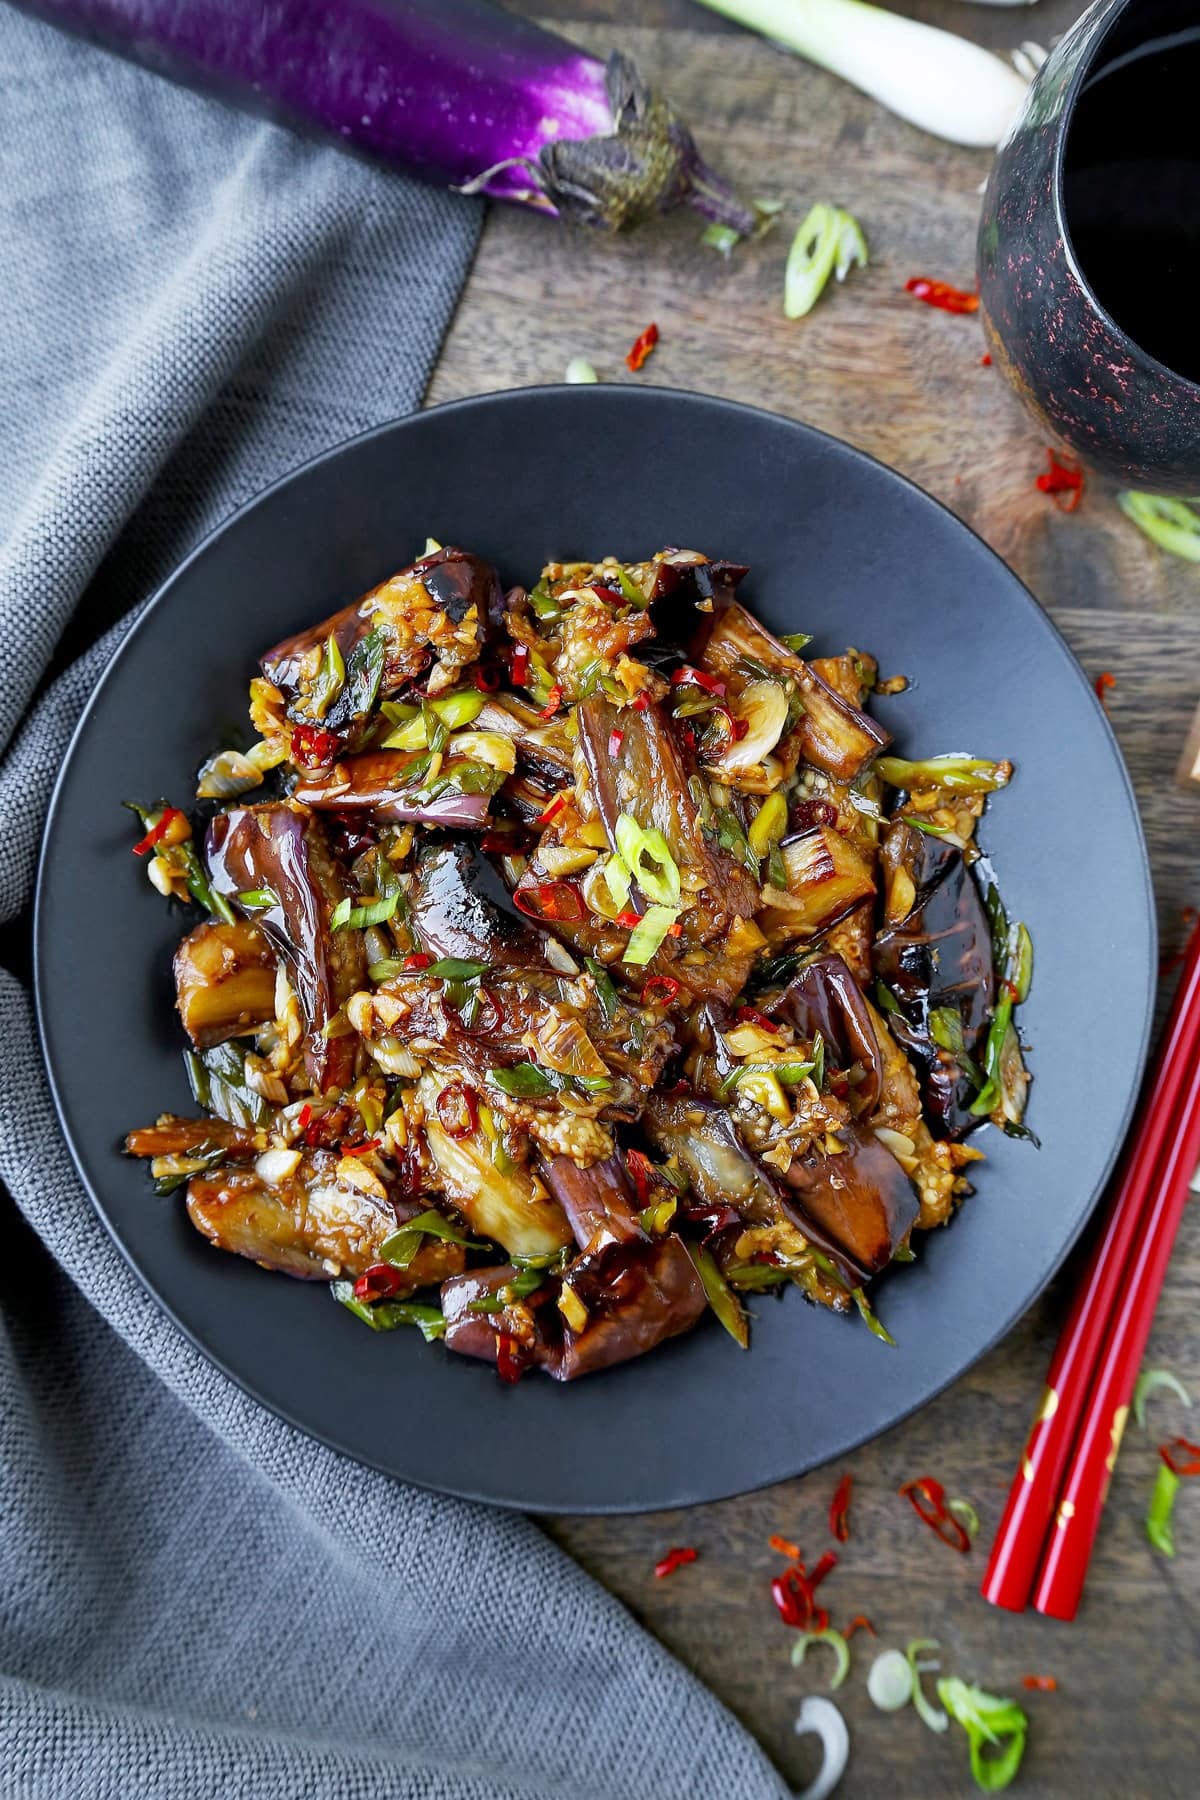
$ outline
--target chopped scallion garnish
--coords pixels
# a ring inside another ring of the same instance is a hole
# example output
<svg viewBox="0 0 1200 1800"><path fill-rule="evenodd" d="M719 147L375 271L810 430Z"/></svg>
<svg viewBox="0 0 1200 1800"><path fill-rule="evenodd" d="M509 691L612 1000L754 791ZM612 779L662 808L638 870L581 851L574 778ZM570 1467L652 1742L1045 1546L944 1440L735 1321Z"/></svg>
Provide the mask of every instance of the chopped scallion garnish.
<svg viewBox="0 0 1200 1800"><path fill-rule="evenodd" d="M349 897L344 898L335 907L330 919L331 929L353 928L362 929L388 921L396 911L398 899L397 893L391 893L384 898L361 905L355 905Z"/></svg>

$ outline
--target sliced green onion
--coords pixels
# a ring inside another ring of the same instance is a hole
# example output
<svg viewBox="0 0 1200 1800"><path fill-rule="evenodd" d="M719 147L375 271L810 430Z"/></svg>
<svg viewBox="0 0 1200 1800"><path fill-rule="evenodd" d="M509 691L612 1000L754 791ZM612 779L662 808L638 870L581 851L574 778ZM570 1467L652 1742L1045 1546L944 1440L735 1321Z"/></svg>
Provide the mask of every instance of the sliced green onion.
<svg viewBox="0 0 1200 1800"><path fill-rule="evenodd" d="M393 892L385 897L363 905L355 905L348 896L336 904L330 919L331 929L336 930L348 927L362 929L388 921L396 911L399 896Z"/></svg>
<svg viewBox="0 0 1200 1800"><path fill-rule="evenodd" d="M1166 1368L1158 1367L1145 1370L1138 1376L1134 1389L1132 1408L1136 1423L1144 1430L1146 1426L1145 1407L1151 1394L1160 1388L1167 1388L1176 1395L1184 1405L1190 1407L1192 1403L1190 1394L1177 1376Z"/></svg>
<svg viewBox="0 0 1200 1800"><path fill-rule="evenodd" d="M970 1540L974 1540L980 1530L980 1521L978 1513L971 1502L964 1498L953 1498L946 1503L950 1513L960 1520Z"/></svg>
<svg viewBox="0 0 1200 1800"><path fill-rule="evenodd" d="M873 1310L863 1288L860 1286L849 1290L862 1319L872 1334L891 1347L896 1347L896 1342Z"/></svg>
<svg viewBox="0 0 1200 1800"><path fill-rule="evenodd" d="M266 887L238 892L237 899L241 905L252 908L269 908L278 904L278 898L272 890Z"/></svg>
<svg viewBox="0 0 1200 1800"><path fill-rule="evenodd" d="M335 634L331 633L325 643L321 661L311 694L310 711L313 719L322 720L343 687L346 673L345 662Z"/></svg>
<svg viewBox="0 0 1200 1800"><path fill-rule="evenodd" d="M649 963L660 947L677 917L677 909L663 905L652 905L631 933L623 959L626 964L643 965Z"/></svg>
<svg viewBox="0 0 1200 1800"><path fill-rule="evenodd" d="M353 1282L338 1280L330 1283L331 1292L336 1300L375 1331L389 1331L404 1325L414 1325L420 1329L426 1342L444 1337L448 1323L437 1306L410 1302L385 1301L366 1303L355 1298Z"/></svg>
<svg viewBox="0 0 1200 1800"><path fill-rule="evenodd" d="M245 1083L245 1052L235 1039L198 1052L184 1051L185 1067L193 1096L199 1106L235 1126L246 1128L266 1123L271 1118L271 1109L266 1100Z"/></svg>
<svg viewBox="0 0 1200 1800"><path fill-rule="evenodd" d="M787 802L782 793L777 789L764 800L748 829L747 840L750 848L758 859L767 856L782 838L787 828L788 814Z"/></svg>
<svg viewBox="0 0 1200 1800"><path fill-rule="evenodd" d="M843 209L838 209L840 225L834 274L839 283L844 281L851 268L856 265L866 267L868 263L868 248L865 236L857 220Z"/></svg>
<svg viewBox="0 0 1200 1800"><path fill-rule="evenodd" d="M180 844L172 847L181 857L186 884L193 899L211 914L228 924L235 924L235 915L227 897L213 889L193 840L189 838Z"/></svg>
<svg viewBox="0 0 1200 1800"><path fill-rule="evenodd" d="M1193 562L1200 562L1200 514L1183 501L1136 491L1125 490L1118 494L1118 503L1124 513L1157 545L1169 553Z"/></svg>
<svg viewBox="0 0 1200 1800"><path fill-rule="evenodd" d="M603 876L614 904L622 911L626 906L630 895L631 879L629 872L620 856L613 854L607 860L603 868Z"/></svg>
<svg viewBox="0 0 1200 1800"><path fill-rule="evenodd" d="M877 1655L868 1674L867 1686L869 1698L878 1709L885 1712L900 1711L913 1696L915 1677L911 1663L899 1649L888 1649Z"/></svg>
<svg viewBox="0 0 1200 1800"><path fill-rule="evenodd" d="M943 839L953 838L956 843L960 842L956 834L949 827L941 827L915 817L906 814L901 816L904 823L928 835Z"/></svg>
<svg viewBox="0 0 1200 1800"><path fill-rule="evenodd" d="M822 1090L825 1078L826 1050L823 1034L819 1031L813 1037L811 1050L812 1060L811 1078L819 1093Z"/></svg>
<svg viewBox="0 0 1200 1800"><path fill-rule="evenodd" d="M798 632L781 635L778 640L785 648L797 654L813 641L813 634Z"/></svg>
<svg viewBox="0 0 1200 1800"><path fill-rule="evenodd" d="M386 658L387 641L381 629L375 628L365 635L353 648L345 666L343 681L334 704L327 714L327 724L343 727L370 714L377 698Z"/></svg>
<svg viewBox="0 0 1200 1800"><path fill-rule="evenodd" d="M431 1209L405 1222L398 1230L387 1237L380 1247L380 1260L398 1268L407 1268L413 1260L424 1236L474 1249L482 1249L487 1247L465 1237L460 1229L435 1210Z"/></svg>
<svg viewBox="0 0 1200 1800"><path fill-rule="evenodd" d="M569 384L579 385L597 383L599 378L593 365L583 357L575 357L568 362L565 372L565 381Z"/></svg>
<svg viewBox="0 0 1200 1800"><path fill-rule="evenodd" d="M743 235L733 227L713 222L701 234L700 242L704 245L717 250L728 259Z"/></svg>
<svg viewBox="0 0 1200 1800"><path fill-rule="evenodd" d="M1152 1546L1167 1557L1174 1557L1175 1551L1172 1526L1172 1514L1180 1482L1180 1476L1165 1463L1160 1462L1145 1525L1146 1535Z"/></svg>
<svg viewBox="0 0 1200 1800"><path fill-rule="evenodd" d="M710 1252L699 1246L687 1242L686 1247L704 1289L709 1305L727 1332L742 1349L749 1348L749 1330L747 1317L736 1295L725 1279Z"/></svg>
<svg viewBox="0 0 1200 1800"><path fill-rule="evenodd" d="M948 1006L931 1009L928 1017L929 1031L934 1043L954 1057L965 1074L981 1089L985 1084L985 1078L975 1062L966 1051L962 1017L957 1007Z"/></svg>
<svg viewBox="0 0 1200 1800"><path fill-rule="evenodd" d="M617 817L615 829L617 851L626 867L649 900L664 907L678 907L681 895L680 873L663 833L657 829L644 830L630 814L623 813Z"/></svg>
<svg viewBox="0 0 1200 1800"><path fill-rule="evenodd" d="M796 233L789 251L785 273L784 311L787 318L793 320L807 315L815 304L833 272L839 249L841 226L838 209L819 201L810 210Z"/></svg>
<svg viewBox="0 0 1200 1800"><path fill-rule="evenodd" d="M644 610L649 603L641 587L633 579L625 568L619 567L617 573L618 583L625 599L640 610Z"/></svg>
<svg viewBox="0 0 1200 1800"><path fill-rule="evenodd" d="M153 1191L157 1197L166 1197L177 1191L179 1187L189 1182L194 1175L208 1172L219 1165L227 1154L227 1146L206 1147L202 1145L187 1153L186 1160L193 1164L201 1164L173 1174L153 1177Z"/></svg>
<svg viewBox="0 0 1200 1800"><path fill-rule="evenodd" d="M757 877L759 860L756 856L735 814L727 807L718 807L713 810L713 821L719 845L737 860L753 875Z"/></svg>
<svg viewBox="0 0 1200 1800"><path fill-rule="evenodd" d="M542 1070L530 1062L503 1068L495 1068L487 1071L486 1081L510 1097L519 1099L544 1097L554 1091L554 1084Z"/></svg>
<svg viewBox="0 0 1200 1800"><path fill-rule="evenodd" d="M490 965L483 962L447 957L435 961L422 971L424 975L451 981L473 981L488 972Z"/></svg>
<svg viewBox="0 0 1200 1800"><path fill-rule="evenodd" d="M718 1098L724 1098L748 1076L766 1074L771 1075L785 1085L796 1085L810 1076L816 1067L816 1062L806 1061L766 1063L746 1063L739 1066L723 1079L718 1089Z"/></svg>
<svg viewBox="0 0 1200 1800"><path fill-rule="evenodd" d="M802 1633L794 1642L790 1653L792 1663L798 1667L804 1662L807 1649L810 1644L828 1645L835 1653L836 1665L834 1674L830 1681L830 1691L836 1690L842 1685L850 1669L851 1655L848 1643L843 1634L835 1629L830 1628L823 1631Z"/></svg>
<svg viewBox="0 0 1200 1800"><path fill-rule="evenodd" d="M524 1269L517 1274L511 1282L506 1283L500 1291L505 1302L525 1298L543 1286L546 1278L544 1272L536 1269Z"/></svg>
<svg viewBox="0 0 1200 1800"><path fill-rule="evenodd" d="M895 994L881 979L876 979L874 991L876 1003L880 1010L886 1014L900 1014L902 1009L900 1002Z"/></svg>
<svg viewBox="0 0 1200 1800"><path fill-rule="evenodd" d="M593 979L604 1025L610 1025L617 1011L619 1000L616 988L605 966L594 958L584 958L585 966Z"/></svg>
<svg viewBox="0 0 1200 1800"><path fill-rule="evenodd" d="M418 560L421 560L438 552L443 548L442 543L432 536L427 536L421 556Z"/></svg>
<svg viewBox="0 0 1200 1800"><path fill-rule="evenodd" d="M386 958L368 965L367 973L370 980L374 983L380 983L391 979L405 971L405 960L401 958Z"/></svg>
<svg viewBox="0 0 1200 1800"><path fill-rule="evenodd" d="M408 715L397 723L397 729L382 741L385 748L406 749L441 748L445 743L445 734L471 724L483 709L486 696L476 688L461 688L422 703L422 710ZM441 737L441 744L430 744L431 735ZM390 717L392 708L385 702Z"/></svg>
<svg viewBox="0 0 1200 1800"><path fill-rule="evenodd" d="M970 1740L971 1770L978 1787L985 1792L996 1792L1008 1787L1016 1775L1023 1755L1028 1724L1027 1716L1015 1702L992 1695L956 1677L948 1677L938 1680L937 1691L945 1709L966 1731ZM989 1757L984 1754L984 1745L1002 1746L999 1756Z"/></svg>
<svg viewBox="0 0 1200 1800"><path fill-rule="evenodd" d="M1019 921L1010 934L1006 978L1016 990L1015 1000L1017 1004L1024 1002L1028 995L1033 976L1033 951L1032 940L1027 927Z"/></svg>
<svg viewBox="0 0 1200 1800"><path fill-rule="evenodd" d="M918 1656L925 1651L938 1650L940 1646L937 1640L917 1640L911 1641L907 1646L905 1654L913 1675L913 1704L918 1715L930 1730L940 1734L948 1731L950 1721L947 1713L933 1705L924 1692L920 1678L926 1667L917 1661ZM940 1665L935 1662L928 1667L936 1670Z"/></svg>
<svg viewBox="0 0 1200 1800"><path fill-rule="evenodd" d="M873 767L889 785L911 791L915 788L939 787L947 790L971 794L995 791L1006 786L1010 778L1010 772L1005 766L988 760L959 755L947 755L914 762L888 756L877 758Z"/></svg>

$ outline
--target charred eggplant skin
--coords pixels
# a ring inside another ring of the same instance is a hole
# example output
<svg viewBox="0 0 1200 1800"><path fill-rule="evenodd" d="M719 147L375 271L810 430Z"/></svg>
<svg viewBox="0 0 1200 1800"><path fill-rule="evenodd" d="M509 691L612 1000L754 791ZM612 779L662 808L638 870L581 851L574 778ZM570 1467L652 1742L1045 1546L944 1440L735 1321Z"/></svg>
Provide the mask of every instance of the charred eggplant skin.
<svg viewBox="0 0 1200 1800"><path fill-rule="evenodd" d="M415 922L425 948L437 956L485 962L494 971L545 968L544 938L517 908L495 868L475 840L460 840L422 846L415 860L411 903Z"/></svg>
<svg viewBox="0 0 1200 1800"><path fill-rule="evenodd" d="M879 1101L883 1074L883 1059L875 1029L860 990L842 957L828 954L806 965L766 1009L769 1016L790 1023L805 1039L821 1032L833 1061L844 1069L858 1063L864 1071L864 1079L855 1092L855 1104L864 1116L869 1116Z"/></svg>
<svg viewBox="0 0 1200 1800"><path fill-rule="evenodd" d="M357 1040L353 1036L324 1038L322 1034L346 1000L364 984L367 966L360 932L332 930L330 915L349 891L320 820L305 808L282 803L233 809L219 814L211 822L206 843L206 858L213 887L236 905L239 893L266 889L273 897L273 905L255 912L255 922L285 956L306 1024L305 1060L309 1075L320 1092L346 1085L353 1071Z"/></svg>
<svg viewBox="0 0 1200 1800"><path fill-rule="evenodd" d="M938 1047L930 1033L929 1016L935 1009L952 1007L960 1014L965 1052L975 1059L985 1038L996 989L989 924L973 878L958 849L895 819L888 829L883 848L884 868L904 870L912 881L916 898L904 918L881 927L873 947L876 972L899 1003L900 1011L889 1015L889 1029L920 1072L924 1109L934 1134L959 1140L982 1121L969 1112L976 1088L949 1052Z"/></svg>
<svg viewBox="0 0 1200 1800"><path fill-rule="evenodd" d="M801 1210L797 1221L805 1232L804 1218L816 1222L867 1277L877 1275L891 1260L898 1246L906 1239L919 1213L919 1198L911 1180L894 1157L867 1128L851 1122L838 1131L842 1148L836 1156L814 1145L793 1161L784 1180Z"/></svg>
<svg viewBox="0 0 1200 1800"><path fill-rule="evenodd" d="M542 1177L567 1216L580 1249L585 1251L613 1242L631 1242L645 1238L637 1212L633 1188L622 1154L615 1152L611 1156L587 1169L581 1169L565 1154L542 1160Z"/></svg>

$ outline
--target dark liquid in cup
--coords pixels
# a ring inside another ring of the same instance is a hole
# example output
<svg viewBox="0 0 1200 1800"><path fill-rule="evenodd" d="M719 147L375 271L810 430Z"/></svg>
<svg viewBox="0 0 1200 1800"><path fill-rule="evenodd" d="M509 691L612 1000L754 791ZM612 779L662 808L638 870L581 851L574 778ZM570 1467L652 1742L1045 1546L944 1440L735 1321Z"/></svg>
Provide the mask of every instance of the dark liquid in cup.
<svg viewBox="0 0 1200 1800"><path fill-rule="evenodd" d="M1068 132L1064 163L1064 195L1067 230L1080 268L1104 309L1142 349L1181 375L1200 381L1200 27L1162 37L1119 57L1088 80Z"/></svg>

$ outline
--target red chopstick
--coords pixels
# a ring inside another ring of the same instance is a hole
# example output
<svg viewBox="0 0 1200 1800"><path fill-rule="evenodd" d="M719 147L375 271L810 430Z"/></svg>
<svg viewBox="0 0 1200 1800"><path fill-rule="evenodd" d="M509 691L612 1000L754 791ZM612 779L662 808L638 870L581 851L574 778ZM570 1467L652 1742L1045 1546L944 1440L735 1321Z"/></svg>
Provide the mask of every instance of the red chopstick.
<svg viewBox="0 0 1200 1800"><path fill-rule="evenodd" d="M1047 1374L1047 1381L992 1549L981 1591L991 1603L1019 1612L1027 1605L1058 1507L1064 1477L1097 1370L1103 1361L1106 1335L1119 1305L1131 1301L1126 1272L1140 1235L1144 1245L1143 1216L1159 1191L1155 1178L1165 1150L1170 1148L1189 1082L1200 1058L1200 931L1190 936L1176 994L1103 1226L1078 1285ZM1162 1280L1161 1273L1149 1293L1147 1331Z"/></svg>
<svg viewBox="0 0 1200 1800"><path fill-rule="evenodd" d="M1125 1271L1126 1282L1108 1334L1099 1371L1094 1380L1034 1596L1035 1609L1065 1621L1075 1617L1092 1548L1127 1419L1131 1399L1200 1149L1200 1059L1193 1056L1189 1063L1187 1089L1172 1138L1161 1161L1134 1254Z"/></svg>

